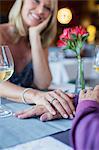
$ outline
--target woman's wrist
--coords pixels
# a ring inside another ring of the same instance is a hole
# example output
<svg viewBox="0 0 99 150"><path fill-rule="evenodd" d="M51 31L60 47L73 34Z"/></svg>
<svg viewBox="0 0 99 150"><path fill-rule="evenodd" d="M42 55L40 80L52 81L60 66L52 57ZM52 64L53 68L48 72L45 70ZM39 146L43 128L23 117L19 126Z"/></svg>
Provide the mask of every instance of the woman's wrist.
<svg viewBox="0 0 99 150"><path fill-rule="evenodd" d="M29 28L29 34L31 38L32 36L34 40L35 36L40 36L40 35L39 31L35 29Z"/></svg>
<svg viewBox="0 0 99 150"><path fill-rule="evenodd" d="M41 95L42 92L37 90L35 90L31 88L27 88L25 89L24 89L21 95L22 102L28 104L35 104L36 102L36 97Z"/></svg>
<svg viewBox="0 0 99 150"><path fill-rule="evenodd" d="M29 34L30 41L31 47L33 45L34 48L35 44L37 46L36 42L37 44L38 42L38 46L40 42L41 45L41 38L40 34L34 31L33 32Z"/></svg>
<svg viewBox="0 0 99 150"><path fill-rule="evenodd" d="M30 88L26 88L22 91L21 96L21 98L23 103L28 104L28 103L25 97L25 93L29 91L30 90L32 89Z"/></svg>

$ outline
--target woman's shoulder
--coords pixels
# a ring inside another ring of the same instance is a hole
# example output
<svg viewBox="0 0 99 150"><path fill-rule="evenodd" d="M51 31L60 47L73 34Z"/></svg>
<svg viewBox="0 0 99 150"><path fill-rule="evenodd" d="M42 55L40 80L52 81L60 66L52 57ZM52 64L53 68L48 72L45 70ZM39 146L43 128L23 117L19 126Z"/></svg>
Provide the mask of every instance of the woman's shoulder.
<svg viewBox="0 0 99 150"><path fill-rule="evenodd" d="M5 41L6 33L8 26L7 24L0 24L0 44L4 44L3 43L1 43Z"/></svg>
<svg viewBox="0 0 99 150"><path fill-rule="evenodd" d="M3 23L5 24L0 24L0 33L1 33L8 29L10 25L7 23Z"/></svg>
<svg viewBox="0 0 99 150"><path fill-rule="evenodd" d="M7 23L5 24L0 24L0 44L3 44L10 39L10 31L9 33L11 26L11 25Z"/></svg>

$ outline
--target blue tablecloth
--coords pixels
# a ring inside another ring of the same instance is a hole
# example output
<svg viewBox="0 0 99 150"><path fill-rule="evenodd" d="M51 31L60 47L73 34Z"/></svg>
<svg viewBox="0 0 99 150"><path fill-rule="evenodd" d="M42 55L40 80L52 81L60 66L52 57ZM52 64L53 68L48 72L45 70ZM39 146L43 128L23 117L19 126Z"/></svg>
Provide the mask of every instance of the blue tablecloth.
<svg viewBox="0 0 99 150"><path fill-rule="evenodd" d="M66 131L66 130L71 128L71 120L62 119L53 121L46 122L42 122L38 119L40 118L21 119L19 119L13 116L5 118L0 118L0 150L4 148L6 148L20 144L34 140L57 133L62 131ZM12 102L11 103L7 103L6 106L8 107L14 112L30 107L32 107L24 104L20 104Z"/></svg>

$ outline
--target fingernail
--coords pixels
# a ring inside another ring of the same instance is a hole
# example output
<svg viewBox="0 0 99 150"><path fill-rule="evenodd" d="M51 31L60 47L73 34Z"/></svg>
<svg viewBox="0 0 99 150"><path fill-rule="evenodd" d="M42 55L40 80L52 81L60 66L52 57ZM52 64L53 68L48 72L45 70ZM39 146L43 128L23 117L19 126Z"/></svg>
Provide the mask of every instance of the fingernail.
<svg viewBox="0 0 99 150"><path fill-rule="evenodd" d="M16 117L20 119L21 117L22 116L18 116Z"/></svg>
<svg viewBox="0 0 99 150"><path fill-rule="evenodd" d="M45 122L43 121L47 121L47 118L41 117L40 116L40 121Z"/></svg>
<svg viewBox="0 0 99 150"><path fill-rule="evenodd" d="M51 112L53 113L51 114L56 115L56 112L54 111Z"/></svg>
<svg viewBox="0 0 99 150"><path fill-rule="evenodd" d="M66 115L65 113L63 117L67 119L68 117L67 113Z"/></svg>
<svg viewBox="0 0 99 150"><path fill-rule="evenodd" d="M69 115L71 120L72 119L74 118L72 114Z"/></svg>
<svg viewBox="0 0 99 150"><path fill-rule="evenodd" d="M43 119L41 117L40 120L41 121L43 122Z"/></svg>
<svg viewBox="0 0 99 150"><path fill-rule="evenodd" d="M74 110L73 113L74 117L76 113Z"/></svg>

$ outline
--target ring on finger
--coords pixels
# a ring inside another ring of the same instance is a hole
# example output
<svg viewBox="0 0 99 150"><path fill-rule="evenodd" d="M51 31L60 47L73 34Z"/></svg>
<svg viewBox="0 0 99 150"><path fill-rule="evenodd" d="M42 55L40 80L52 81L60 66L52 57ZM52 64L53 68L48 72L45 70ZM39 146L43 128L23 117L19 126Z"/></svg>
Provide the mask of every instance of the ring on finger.
<svg viewBox="0 0 99 150"><path fill-rule="evenodd" d="M56 100L58 99L54 98L51 100L51 104L52 103Z"/></svg>

